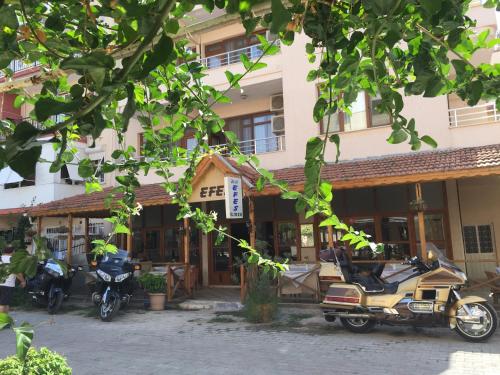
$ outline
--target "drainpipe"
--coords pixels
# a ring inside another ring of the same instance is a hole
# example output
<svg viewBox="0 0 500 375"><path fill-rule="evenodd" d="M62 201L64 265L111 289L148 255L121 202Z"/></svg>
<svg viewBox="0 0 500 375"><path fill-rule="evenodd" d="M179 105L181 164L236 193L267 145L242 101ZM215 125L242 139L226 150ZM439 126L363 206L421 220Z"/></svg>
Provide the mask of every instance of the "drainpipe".
<svg viewBox="0 0 500 375"><path fill-rule="evenodd" d="M465 243L463 233L462 215L460 193L459 186L457 178L455 181L456 187L458 205L459 217L459 222L462 239L464 255L464 263L465 273L468 274L467 266L466 251Z"/></svg>

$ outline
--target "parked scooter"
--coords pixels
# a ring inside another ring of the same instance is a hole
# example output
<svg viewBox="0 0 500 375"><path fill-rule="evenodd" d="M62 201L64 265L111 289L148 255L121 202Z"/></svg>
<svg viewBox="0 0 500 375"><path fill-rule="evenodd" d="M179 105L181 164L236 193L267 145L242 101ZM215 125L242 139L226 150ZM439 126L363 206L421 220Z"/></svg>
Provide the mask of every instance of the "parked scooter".
<svg viewBox="0 0 500 375"><path fill-rule="evenodd" d="M330 275L332 281L338 276L338 281L330 285L322 305L325 319L331 322L339 318L344 327L353 332L362 333L371 331L376 324L426 326L448 326L468 341L477 342L485 341L495 332L498 322L496 311L485 299L477 296L460 297L459 290L467 280L466 275L448 259L436 249L428 252L428 262L424 263L416 256L407 262L414 273L399 282L386 283L380 278L383 266L369 272L358 270L350 261L344 250L336 252L336 275Z"/></svg>
<svg viewBox="0 0 500 375"><path fill-rule="evenodd" d="M127 251L119 250L115 253L107 253L100 261L95 263L97 267L96 272L97 278L96 289L92 296L92 300L99 308L99 315L102 321L108 322L112 320L121 307L127 305L131 299L134 287L134 282L133 275L134 271L140 269L140 265L132 263L129 259Z"/></svg>
<svg viewBox="0 0 500 375"><path fill-rule="evenodd" d="M77 270L81 270L81 267L74 268L68 265L66 271L61 264L53 259L49 259L38 264L36 275L27 281L27 291L32 297L33 302L47 306L48 314L55 314L60 310L63 301L69 298L72 280Z"/></svg>

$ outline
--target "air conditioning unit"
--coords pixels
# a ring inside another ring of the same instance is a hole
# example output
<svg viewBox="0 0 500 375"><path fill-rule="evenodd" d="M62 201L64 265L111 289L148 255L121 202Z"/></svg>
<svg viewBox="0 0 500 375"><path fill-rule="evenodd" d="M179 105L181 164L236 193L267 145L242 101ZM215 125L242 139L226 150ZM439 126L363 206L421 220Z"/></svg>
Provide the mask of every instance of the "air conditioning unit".
<svg viewBox="0 0 500 375"><path fill-rule="evenodd" d="M276 134L279 133L284 133L285 129L285 125L284 116L282 115L277 115L272 117L272 132Z"/></svg>
<svg viewBox="0 0 500 375"><path fill-rule="evenodd" d="M281 94L274 94L276 95L271 95L270 100L270 110L274 112L279 111L283 111L284 105L283 95Z"/></svg>

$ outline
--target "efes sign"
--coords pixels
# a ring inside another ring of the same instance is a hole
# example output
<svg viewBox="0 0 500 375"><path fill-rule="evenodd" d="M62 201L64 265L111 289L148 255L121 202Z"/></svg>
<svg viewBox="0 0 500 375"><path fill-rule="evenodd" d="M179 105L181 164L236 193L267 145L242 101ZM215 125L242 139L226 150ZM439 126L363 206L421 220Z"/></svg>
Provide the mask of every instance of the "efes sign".
<svg viewBox="0 0 500 375"><path fill-rule="evenodd" d="M225 198L224 197L224 185L217 185L213 186L204 186L200 187L199 193L199 197L201 200L205 200L208 198L218 197L221 199Z"/></svg>
<svg viewBox="0 0 500 375"><path fill-rule="evenodd" d="M237 177L224 177L225 206L226 216L227 219L234 219L243 218L243 204L242 183L241 178Z"/></svg>

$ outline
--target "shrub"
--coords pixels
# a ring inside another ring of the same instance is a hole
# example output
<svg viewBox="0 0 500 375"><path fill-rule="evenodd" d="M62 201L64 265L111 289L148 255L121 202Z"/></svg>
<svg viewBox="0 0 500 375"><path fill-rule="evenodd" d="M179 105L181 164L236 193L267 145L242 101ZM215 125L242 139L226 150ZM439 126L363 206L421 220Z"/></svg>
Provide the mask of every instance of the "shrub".
<svg viewBox="0 0 500 375"><path fill-rule="evenodd" d="M138 278L138 281L142 288L143 288L149 293L165 293L166 289L166 280L165 276L161 275L157 275L150 273L145 273Z"/></svg>
<svg viewBox="0 0 500 375"><path fill-rule="evenodd" d="M0 374L5 375L17 375L21 374L32 375L71 375L72 371L64 357L42 346L38 351L34 348L30 348L27 354L23 373L23 363L15 356L8 357L0 361Z"/></svg>
<svg viewBox="0 0 500 375"><path fill-rule="evenodd" d="M262 322L266 322L273 319L277 311L277 295L275 283L270 274L257 270L249 279L247 293L245 303L245 315L248 321L257 323Z"/></svg>

